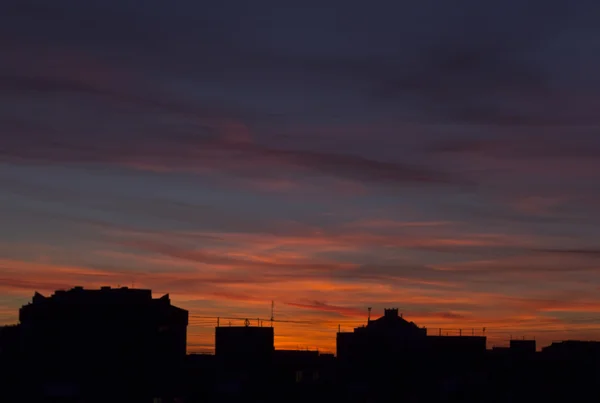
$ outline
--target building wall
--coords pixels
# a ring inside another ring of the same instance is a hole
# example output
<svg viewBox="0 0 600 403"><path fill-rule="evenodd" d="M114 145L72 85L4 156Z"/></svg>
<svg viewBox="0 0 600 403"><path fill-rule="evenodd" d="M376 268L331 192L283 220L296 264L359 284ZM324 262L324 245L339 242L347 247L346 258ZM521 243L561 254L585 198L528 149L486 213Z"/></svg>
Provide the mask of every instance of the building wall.
<svg viewBox="0 0 600 403"><path fill-rule="evenodd" d="M338 332L336 336L336 355L339 360L343 360L347 359L352 350L352 346L354 338L354 333L346 332Z"/></svg>
<svg viewBox="0 0 600 403"><path fill-rule="evenodd" d="M428 336L427 339L429 347L436 352L441 354L454 352L458 354L475 353L485 353L486 349L486 337L482 336Z"/></svg>
<svg viewBox="0 0 600 403"><path fill-rule="evenodd" d="M536 340L510 340L510 348L511 352L515 353L526 354L531 354L536 352Z"/></svg>
<svg viewBox="0 0 600 403"><path fill-rule="evenodd" d="M219 359L252 360L269 359L272 357L274 349L274 330L270 327L259 327L246 326L242 327L217 327L215 330L215 354Z"/></svg>

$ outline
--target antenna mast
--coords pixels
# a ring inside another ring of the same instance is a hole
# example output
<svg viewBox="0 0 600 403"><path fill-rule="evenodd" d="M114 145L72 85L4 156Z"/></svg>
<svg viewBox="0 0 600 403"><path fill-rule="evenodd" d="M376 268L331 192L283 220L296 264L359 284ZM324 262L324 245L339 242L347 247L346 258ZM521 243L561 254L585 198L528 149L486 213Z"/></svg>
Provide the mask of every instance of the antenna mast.
<svg viewBox="0 0 600 403"><path fill-rule="evenodd" d="M273 327L274 317L274 300L272 300L271 303L271 315L270 317L271 327Z"/></svg>
<svg viewBox="0 0 600 403"><path fill-rule="evenodd" d="M372 308L370 307L368 307L368 323L370 323L371 313Z"/></svg>

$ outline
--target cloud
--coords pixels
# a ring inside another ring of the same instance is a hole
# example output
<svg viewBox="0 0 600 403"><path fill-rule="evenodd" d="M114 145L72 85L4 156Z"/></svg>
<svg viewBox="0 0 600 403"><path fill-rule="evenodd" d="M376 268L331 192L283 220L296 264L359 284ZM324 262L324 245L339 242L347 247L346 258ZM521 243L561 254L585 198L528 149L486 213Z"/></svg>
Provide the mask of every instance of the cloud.
<svg viewBox="0 0 600 403"><path fill-rule="evenodd" d="M386 100L405 101L409 99L430 118L441 122L500 126L599 123L590 106L589 96L579 96L570 89L556 84L557 78L562 72L551 68L543 61L556 59L564 48L552 48L562 35L574 42L579 38L585 40L575 21L582 22L584 10L595 13L599 7L590 3L576 12L557 2L550 4L530 3L526 4L511 1L492 5L485 10L475 4L463 5L460 17L450 11L448 18L437 27L435 35L420 43L420 47L413 51L405 68L399 68L394 76L386 74L376 95ZM548 13L543 18L535 11L537 7L544 7ZM568 71L567 62L559 66ZM504 29L510 20L511 30Z"/></svg>
<svg viewBox="0 0 600 403"><path fill-rule="evenodd" d="M433 227L448 226L452 226L460 224L452 221L398 221L386 219L373 219L367 220L363 219L348 224L347 226L351 228L355 227L358 228L384 229L411 228Z"/></svg>
<svg viewBox="0 0 600 403"><path fill-rule="evenodd" d="M563 131L575 132L577 136L566 139L559 126L550 127L545 130L526 134L519 131L515 134L507 134L493 138L459 138L447 139L433 145L431 150L440 153L471 154L494 158L525 159L588 158L597 158L600 154L600 144L594 134L600 128L600 123L589 127L564 127Z"/></svg>
<svg viewBox="0 0 600 403"><path fill-rule="evenodd" d="M600 258L600 249L539 249L538 252L561 255L570 255L575 257L580 256L578 257Z"/></svg>
<svg viewBox="0 0 600 403"><path fill-rule="evenodd" d="M465 315L449 312L436 312L438 313L433 313L432 316L447 319L464 319L466 318Z"/></svg>
<svg viewBox="0 0 600 403"><path fill-rule="evenodd" d="M70 164L85 165L93 163L102 163L155 171L174 172L208 173L216 170L228 174L244 177L269 178L281 181L299 176L324 175L369 184L397 185L408 184L452 185L464 183L463 180L442 172L405 163L381 161L357 155L349 155L308 151L289 150L251 144L232 143L224 140L212 140L200 137L190 142L179 142L175 139L164 138L160 140L139 138L130 138L130 142L140 142L139 146L127 145L114 139L114 143L98 144L86 144L81 141L65 139L61 142L38 139L27 147L22 142L3 137L1 157L8 162L26 161L59 164Z"/></svg>
<svg viewBox="0 0 600 403"><path fill-rule="evenodd" d="M333 270L343 270L352 268L353 264L333 263L317 263L309 261L295 260L284 260L278 261L273 257L267 255L259 256L237 252L237 253L224 254L205 251L198 249L192 250L163 243L142 241L125 242L126 246L156 253L180 259L188 260L213 266L220 266L232 268L257 269L286 269L292 272L329 272ZM284 277L293 273L286 274L281 273Z"/></svg>
<svg viewBox="0 0 600 403"><path fill-rule="evenodd" d="M501 276L505 276L506 280L510 276L524 280L528 278L539 280L545 276L548 280L557 278L550 275L561 277L570 273L593 272L598 271L597 256L594 252L578 251L544 250L533 249L526 253L517 254L506 257L501 257L442 265L431 265L436 269L444 271L466 272L483 274L500 273L499 277L493 281L501 281Z"/></svg>
<svg viewBox="0 0 600 403"><path fill-rule="evenodd" d="M308 309L324 311L337 313L343 316L364 316L364 310L360 310L356 308L335 306L330 305L324 302L316 301L311 302L313 303L302 304L304 303L297 303L287 302L286 305L298 308L304 309Z"/></svg>

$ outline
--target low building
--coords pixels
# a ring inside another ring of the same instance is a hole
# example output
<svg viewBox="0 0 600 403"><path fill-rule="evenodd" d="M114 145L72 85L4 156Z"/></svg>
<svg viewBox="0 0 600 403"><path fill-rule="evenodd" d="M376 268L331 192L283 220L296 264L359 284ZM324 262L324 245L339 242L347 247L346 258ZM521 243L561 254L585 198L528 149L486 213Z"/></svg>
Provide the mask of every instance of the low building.
<svg viewBox="0 0 600 403"><path fill-rule="evenodd" d="M511 339L510 342L510 350L512 354L523 355L531 355L536 353L536 340L518 339Z"/></svg>
<svg viewBox="0 0 600 403"><path fill-rule="evenodd" d="M258 361L263 362L272 360L274 349L274 331L272 327L236 326L220 326L215 328L215 354L218 360L225 360L229 362L250 362L255 363Z"/></svg>
<svg viewBox="0 0 600 403"><path fill-rule="evenodd" d="M217 378L218 380L216 393L231 399L237 399L243 396L250 396L256 398L263 395L273 376L272 369L274 346L274 328L268 327L250 326L248 320L246 326L219 326L215 328L215 351Z"/></svg>

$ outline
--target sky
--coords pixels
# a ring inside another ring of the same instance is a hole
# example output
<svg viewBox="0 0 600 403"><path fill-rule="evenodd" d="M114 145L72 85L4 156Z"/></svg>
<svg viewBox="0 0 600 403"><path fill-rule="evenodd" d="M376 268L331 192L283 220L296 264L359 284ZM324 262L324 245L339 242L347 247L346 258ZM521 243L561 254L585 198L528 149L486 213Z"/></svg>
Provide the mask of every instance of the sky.
<svg viewBox="0 0 600 403"><path fill-rule="evenodd" d="M190 311L189 352L211 351L217 317L269 319L273 300L277 321L275 325L276 347L335 350L335 332L366 323L368 306L376 318L391 306L432 333L486 332L489 346L506 344L511 337L535 337L539 346L561 339L600 339L600 25L600 4L596 1L461 1L425 0L414 2L223 0L218 2L105 0L6 0L0 20L0 323L16 323L19 309L37 291L45 294L77 285L94 288L104 285L152 288L156 297L168 292L175 304Z"/></svg>

